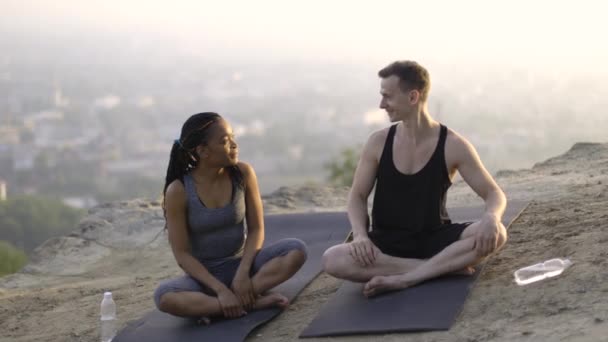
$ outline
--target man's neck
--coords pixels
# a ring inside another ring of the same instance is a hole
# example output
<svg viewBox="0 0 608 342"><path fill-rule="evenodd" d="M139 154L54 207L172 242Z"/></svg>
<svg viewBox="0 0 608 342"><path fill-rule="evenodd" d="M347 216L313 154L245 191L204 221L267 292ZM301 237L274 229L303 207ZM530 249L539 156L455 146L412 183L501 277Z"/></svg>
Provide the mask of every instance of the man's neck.
<svg viewBox="0 0 608 342"><path fill-rule="evenodd" d="M430 136L434 136L435 129L440 124L433 119L430 115L426 106L423 106L418 112L403 120L402 121L401 130L400 134L405 137L409 140L417 141L421 141Z"/></svg>

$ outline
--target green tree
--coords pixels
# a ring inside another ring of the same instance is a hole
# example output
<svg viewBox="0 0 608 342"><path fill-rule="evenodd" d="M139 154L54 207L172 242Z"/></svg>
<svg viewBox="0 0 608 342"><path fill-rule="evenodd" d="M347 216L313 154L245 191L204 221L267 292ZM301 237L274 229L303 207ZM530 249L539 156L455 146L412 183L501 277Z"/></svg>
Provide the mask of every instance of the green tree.
<svg viewBox="0 0 608 342"><path fill-rule="evenodd" d="M17 272L20 269L26 264L27 260L26 254L22 251L16 248L7 241L0 241L0 277L9 274Z"/></svg>
<svg viewBox="0 0 608 342"><path fill-rule="evenodd" d="M325 167L329 172L329 182L334 185L343 186L351 186L353 181L354 174L358 161L360 152L360 148L346 148L341 151L338 156L331 161L326 163Z"/></svg>
<svg viewBox="0 0 608 342"><path fill-rule="evenodd" d="M99 201L104 202L128 199L141 197L150 198L157 198L161 193L163 184L161 178L153 178L137 175L131 175L129 176L115 177L111 183L101 187L102 191L99 191L96 197Z"/></svg>
<svg viewBox="0 0 608 342"><path fill-rule="evenodd" d="M33 249L43 242L52 237L63 235L73 230L78 222L84 214L84 211L72 208L65 205L58 199L34 196L22 196L12 198L6 201L0 202L0 240L5 240L29 253Z"/></svg>

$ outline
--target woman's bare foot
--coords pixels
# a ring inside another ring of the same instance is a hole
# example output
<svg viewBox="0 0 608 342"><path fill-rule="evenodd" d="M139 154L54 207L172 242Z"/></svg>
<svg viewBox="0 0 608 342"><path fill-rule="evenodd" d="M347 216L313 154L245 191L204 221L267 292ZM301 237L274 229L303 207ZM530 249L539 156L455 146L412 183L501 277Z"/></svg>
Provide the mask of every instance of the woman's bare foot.
<svg viewBox="0 0 608 342"><path fill-rule="evenodd" d="M290 304L288 298L279 293L268 293L268 294L260 296L254 305L254 309L263 309L273 307L278 307L284 309Z"/></svg>

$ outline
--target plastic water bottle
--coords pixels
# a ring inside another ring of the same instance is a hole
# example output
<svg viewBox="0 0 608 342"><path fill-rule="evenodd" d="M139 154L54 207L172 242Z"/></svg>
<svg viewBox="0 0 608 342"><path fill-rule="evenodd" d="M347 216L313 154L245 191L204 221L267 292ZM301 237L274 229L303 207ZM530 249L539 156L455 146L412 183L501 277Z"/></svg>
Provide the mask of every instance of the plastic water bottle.
<svg viewBox="0 0 608 342"><path fill-rule="evenodd" d="M514 272L515 281L519 285L525 285L548 278L558 276L573 263L568 259L555 258L536 264L519 269Z"/></svg>
<svg viewBox="0 0 608 342"><path fill-rule="evenodd" d="M116 334L116 305L112 297L112 292L105 292L103 299L100 306L101 316L100 320L101 326L101 342L111 342Z"/></svg>

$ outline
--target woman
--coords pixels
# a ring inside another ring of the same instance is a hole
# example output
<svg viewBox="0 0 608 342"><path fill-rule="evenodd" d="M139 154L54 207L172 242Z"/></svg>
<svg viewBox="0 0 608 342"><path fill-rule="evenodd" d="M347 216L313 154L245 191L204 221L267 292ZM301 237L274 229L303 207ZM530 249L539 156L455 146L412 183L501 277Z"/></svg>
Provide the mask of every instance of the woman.
<svg viewBox="0 0 608 342"><path fill-rule="evenodd" d="M289 300L281 294L265 292L290 278L306 261L306 247L302 241L295 239L285 239L261 249L264 237L263 209L255 172L249 164L238 161L238 149L230 124L218 114L208 112L193 115L183 125L180 138L176 140L172 148L164 190L164 207L170 244L177 263L187 273L181 277L163 281L154 293L155 302L159 310L178 316L189 317L202 317L223 316L229 318L239 317L252 310L275 306L285 307ZM248 223L245 235L244 219Z"/></svg>

